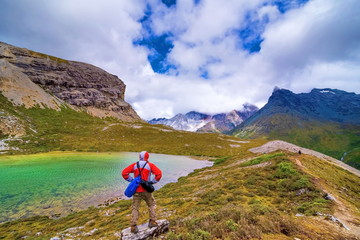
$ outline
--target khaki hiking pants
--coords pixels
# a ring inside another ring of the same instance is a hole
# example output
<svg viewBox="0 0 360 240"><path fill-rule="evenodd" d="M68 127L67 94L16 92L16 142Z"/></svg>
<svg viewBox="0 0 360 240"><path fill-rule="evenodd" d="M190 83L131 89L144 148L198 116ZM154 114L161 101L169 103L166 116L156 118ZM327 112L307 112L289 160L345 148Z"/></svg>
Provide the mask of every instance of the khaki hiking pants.
<svg viewBox="0 0 360 240"><path fill-rule="evenodd" d="M132 210L131 226L132 225L137 225L137 223L139 216L139 211L141 200L145 200L146 203L149 209L149 214L150 220L156 221L156 214L155 210L156 206L154 197L153 197L152 193L146 192L138 192L133 195Z"/></svg>

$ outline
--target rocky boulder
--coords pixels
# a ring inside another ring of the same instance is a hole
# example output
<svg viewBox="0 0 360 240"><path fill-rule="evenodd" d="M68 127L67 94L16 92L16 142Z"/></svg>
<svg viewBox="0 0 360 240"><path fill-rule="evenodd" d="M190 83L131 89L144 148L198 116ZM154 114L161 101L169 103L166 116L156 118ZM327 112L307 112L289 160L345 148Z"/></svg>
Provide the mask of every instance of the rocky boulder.
<svg viewBox="0 0 360 240"><path fill-rule="evenodd" d="M143 224L138 226L139 232L135 234L130 232L130 227L125 229L121 231L120 238L120 239L125 240L135 240L152 239L157 236L164 233L169 230L169 221L165 219L163 219L157 221L158 225L157 227L150 228L148 227L148 223Z"/></svg>
<svg viewBox="0 0 360 240"><path fill-rule="evenodd" d="M2 135L9 136L18 137L22 136L26 134L26 131L24 126L18 118L14 116L8 115L7 113L0 111L0 136L4 136Z"/></svg>

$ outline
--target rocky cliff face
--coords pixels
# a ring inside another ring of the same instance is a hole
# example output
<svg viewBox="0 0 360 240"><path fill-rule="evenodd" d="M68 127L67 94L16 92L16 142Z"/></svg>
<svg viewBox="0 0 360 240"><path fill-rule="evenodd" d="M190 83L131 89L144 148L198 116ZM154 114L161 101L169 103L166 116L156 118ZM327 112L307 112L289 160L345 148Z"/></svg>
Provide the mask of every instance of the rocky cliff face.
<svg viewBox="0 0 360 240"><path fill-rule="evenodd" d="M95 116L102 117L114 117L126 121L137 121L141 120L137 113L132 109L131 105L124 101L125 85L118 77L90 64L65 60L21 48L16 47L0 42L0 91L11 101L15 104L20 104L29 107L37 104L55 109L59 109L62 102L68 103L77 108L82 109Z"/></svg>

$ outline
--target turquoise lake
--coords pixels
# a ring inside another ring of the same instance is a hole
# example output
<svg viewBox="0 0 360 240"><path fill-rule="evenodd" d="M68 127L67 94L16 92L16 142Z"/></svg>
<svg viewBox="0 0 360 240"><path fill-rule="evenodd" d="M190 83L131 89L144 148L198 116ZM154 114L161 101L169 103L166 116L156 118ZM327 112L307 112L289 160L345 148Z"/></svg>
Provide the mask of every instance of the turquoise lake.
<svg viewBox="0 0 360 240"><path fill-rule="evenodd" d="M128 183L121 176L121 170L138 159L138 153L93 153L56 152L52 153L15 156L0 156L0 222L37 215L45 215L50 216L59 215L63 216L74 211L82 210L92 206L96 206L110 199L123 197L123 193ZM149 161L154 163L163 171L163 179L155 185L156 189L170 182L175 182L179 177L184 176L196 169L211 166L213 162L195 160L188 157L157 154L150 154Z"/></svg>

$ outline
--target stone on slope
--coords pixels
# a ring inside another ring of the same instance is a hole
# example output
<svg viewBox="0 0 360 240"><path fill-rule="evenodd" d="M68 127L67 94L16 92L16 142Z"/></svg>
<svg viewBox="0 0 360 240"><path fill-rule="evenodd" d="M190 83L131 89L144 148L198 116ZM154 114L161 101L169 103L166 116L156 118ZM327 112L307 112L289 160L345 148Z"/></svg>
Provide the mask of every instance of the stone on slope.
<svg viewBox="0 0 360 240"><path fill-rule="evenodd" d="M9 136L18 137L25 135L26 133L25 127L20 119L7 113L3 112L0 111L0 136L3 135Z"/></svg>
<svg viewBox="0 0 360 240"><path fill-rule="evenodd" d="M149 228L147 223L140 225L138 225L139 232L135 234L130 232L130 227L127 228L121 231L121 238L119 239L126 240L135 240L150 239L161 234L166 232L169 228L169 221L165 219L163 219L157 221L158 225L157 227Z"/></svg>

